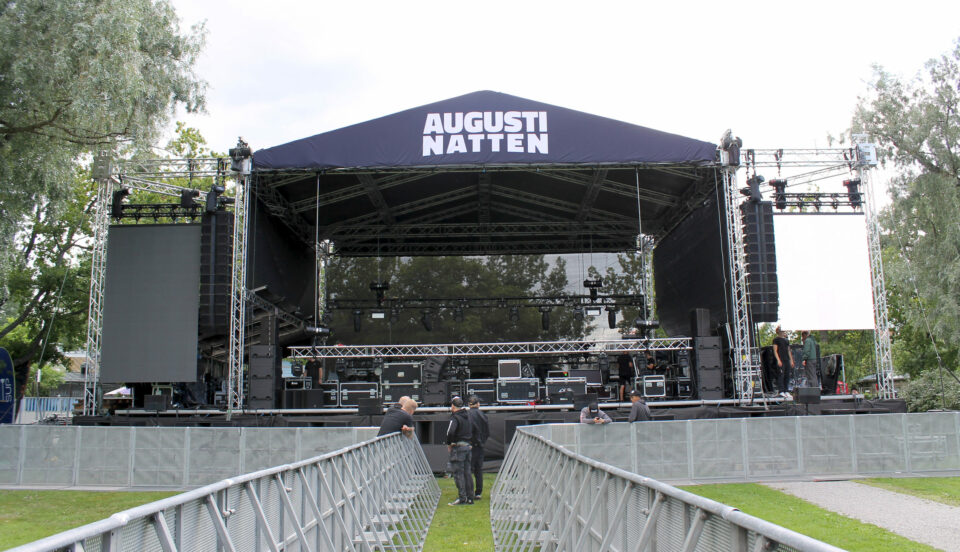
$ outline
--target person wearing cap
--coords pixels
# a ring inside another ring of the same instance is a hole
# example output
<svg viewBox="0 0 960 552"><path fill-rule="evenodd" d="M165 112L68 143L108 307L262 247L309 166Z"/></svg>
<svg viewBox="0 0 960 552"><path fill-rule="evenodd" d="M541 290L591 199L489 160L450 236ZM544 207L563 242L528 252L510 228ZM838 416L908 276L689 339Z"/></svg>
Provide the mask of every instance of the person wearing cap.
<svg viewBox="0 0 960 552"><path fill-rule="evenodd" d="M591 402L581 410L580 417L580 422L587 424L604 424L612 422L612 419L605 413L599 409L597 402Z"/></svg>
<svg viewBox="0 0 960 552"><path fill-rule="evenodd" d="M450 471L454 478L458 492L458 499L450 503L451 506L473 504L474 498L473 480L471 476L471 441L473 436L472 425L468 416L468 411L464 407L464 401L459 397L454 397L451 402L451 409L452 413L448 427L446 440L448 446Z"/></svg>
<svg viewBox="0 0 960 552"><path fill-rule="evenodd" d="M629 394L630 401L632 404L630 413L627 422L647 421L651 420L652 416L649 408L643 399L640 392L636 390L632 390Z"/></svg>

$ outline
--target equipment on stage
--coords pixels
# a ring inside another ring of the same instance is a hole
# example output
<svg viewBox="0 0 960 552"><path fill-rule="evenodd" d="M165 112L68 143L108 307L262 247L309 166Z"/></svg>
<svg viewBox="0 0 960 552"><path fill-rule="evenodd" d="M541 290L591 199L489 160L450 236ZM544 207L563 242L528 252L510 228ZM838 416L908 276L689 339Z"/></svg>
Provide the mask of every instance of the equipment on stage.
<svg viewBox="0 0 960 552"><path fill-rule="evenodd" d="M575 378L584 378L587 386L602 386L603 384L601 371L598 369L571 369L568 373L568 377Z"/></svg>
<svg viewBox="0 0 960 552"><path fill-rule="evenodd" d="M451 399L455 396L460 396L462 392L460 382L454 381L445 381L441 382L431 382L423 384L421 393L423 406L449 406Z"/></svg>
<svg viewBox="0 0 960 552"><path fill-rule="evenodd" d="M312 409L329 408L337 405L335 404L331 405L326 403L326 397L324 391L317 389L286 389L284 392L284 403L283 408L292 409Z"/></svg>
<svg viewBox="0 0 960 552"><path fill-rule="evenodd" d="M280 359L275 346L269 345L250 346L249 361L249 399L248 406L252 409L271 409L276 408L278 378L281 372L280 365Z"/></svg>
<svg viewBox="0 0 960 552"><path fill-rule="evenodd" d="M379 400L375 398L360 398L358 401L358 415L363 416L370 416L379 415L383 413Z"/></svg>
<svg viewBox="0 0 960 552"><path fill-rule="evenodd" d="M723 398L723 376L721 342L721 337L699 337L694 339L694 360L696 367L697 397L702 400L714 400Z"/></svg>
<svg viewBox="0 0 960 552"><path fill-rule="evenodd" d="M506 379L521 378L522 376L521 361L518 359L509 359L505 360L498 360L498 379Z"/></svg>
<svg viewBox="0 0 960 552"><path fill-rule="evenodd" d="M415 384L419 385L423 381L423 363L417 362L405 362L401 363L384 363L381 370L380 377L380 381L381 385L401 384Z"/></svg>
<svg viewBox="0 0 960 552"><path fill-rule="evenodd" d="M421 402L421 386L419 383L413 384L402 383L400 384L386 384L382 385L382 394L383 404L388 405L392 405L397 403L400 397L407 396L419 403Z"/></svg>
<svg viewBox="0 0 960 552"><path fill-rule="evenodd" d="M546 378L546 395L551 404L562 403L573 403L573 398L577 395L584 395L587 393L586 384L586 379L582 377L568 377L564 378Z"/></svg>
<svg viewBox="0 0 960 552"><path fill-rule="evenodd" d="M340 384L340 407L358 407L360 398L379 399L379 384L375 382L344 382Z"/></svg>
<svg viewBox="0 0 960 552"><path fill-rule="evenodd" d="M340 399L339 384L335 382L323 383L318 384L315 390L320 391L323 397L323 403L325 407L330 408L340 406L339 399Z"/></svg>
<svg viewBox="0 0 960 552"><path fill-rule="evenodd" d="M144 396L144 410L160 412L165 411L169 408L170 396L165 394L152 394Z"/></svg>
<svg viewBox="0 0 960 552"><path fill-rule="evenodd" d="M676 393L676 398L681 400L685 399L689 399L693 397L694 392L694 388L693 383L690 379L678 379L676 383L677 388Z"/></svg>
<svg viewBox="0 0 960 552"><path fill-rule="evenodd" d="M642 393L645 398L662 398L666 396L666 378L662 375L649 375L643 377L642 388Z"/></svg>
<svg viewBox="0 0 960 552"><path fill-rule="evenodd" d="M284 390L305 389L307 390L312 389L312 378L308 377L304 377L300 378L284 378Z"/></svg>
<svg viewBox="0 0 960 552"><path fill-rule="evenodd" d="M535 378L512 378L504 379L502 378L497 381L497 390L496 397L498 402L508 404L524 404L539 400L539 380Z"/></svg>
<svg viewBox="0 0 960 552"><path fill-rule="evenodd" d="M465 382L465 393L468 398L471 395L476 395L480 400L481 405L493 405L497 403L496 386L494 379L467 379Z"/></svg>

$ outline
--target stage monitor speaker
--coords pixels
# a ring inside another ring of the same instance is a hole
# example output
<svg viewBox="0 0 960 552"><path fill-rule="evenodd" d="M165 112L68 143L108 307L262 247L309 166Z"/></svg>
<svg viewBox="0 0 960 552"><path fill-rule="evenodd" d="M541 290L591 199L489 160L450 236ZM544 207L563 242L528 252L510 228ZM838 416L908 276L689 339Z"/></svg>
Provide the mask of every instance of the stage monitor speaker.
<svg viewBox="0 0 960 552"><path fill-rule="evenodd" d="M380 399L374 398L362 398L358 400L358 414L362 416L371 416L383 414L383 412Z"/></svg>
<svg viewBox="0 0 960 552"><path fill-rule="evenodd" d="M155 395L144 395L144 410L160 412L165 411L169 408L169 403L170 399L169 395L163 394L159 394Z"/></svg>
<svg viewBox="0 0 960 552"><path fill-rule="evenodd" d="M821 390L817 387L797 387L795 390L796 394L795 395L796 402L800 404L819 404L821 401Z"/></svg>
<svg viewBox="0 0 960 552"><path fill-rule="evenodd" d="M753 322L777 322L779 302L775 241L773 217L773 207L771 202L748 202L741 204L744 244L746 256L747 288L751 310L751 318Z"/></svg>
<svg viewBox="0 0 960 552"><path fill-rule="evenodd" d="M706 308L695 308L690 311L690 332L691 337L707 337L711 335L711 329L710 310Z"/></svg>

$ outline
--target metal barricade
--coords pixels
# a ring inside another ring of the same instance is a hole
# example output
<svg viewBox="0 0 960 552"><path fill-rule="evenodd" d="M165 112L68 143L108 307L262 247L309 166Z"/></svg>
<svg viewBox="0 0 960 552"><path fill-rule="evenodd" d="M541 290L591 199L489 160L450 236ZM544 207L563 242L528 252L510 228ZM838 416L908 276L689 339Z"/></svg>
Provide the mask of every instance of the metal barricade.
<svg viewBox="0 0 960 552"><path fill-rule="evenodd" d="M106 519L15 548L16 552L69 551L261 551L376 551L421 550L441 492L418 443L397 433L362 442L321 456L228 479L169 498L118 513Z"/></svg>
<svg viewBox="0 0 960 552"><path fill-rule="evenodd" d="M491 523L496 551L638 552L648 550L682 550L764 551L768 550L837 551L841 549L740 512L736 509L654 480L619 469L575 453L531 431L520 427L515 434L491 494Z"/></svg>

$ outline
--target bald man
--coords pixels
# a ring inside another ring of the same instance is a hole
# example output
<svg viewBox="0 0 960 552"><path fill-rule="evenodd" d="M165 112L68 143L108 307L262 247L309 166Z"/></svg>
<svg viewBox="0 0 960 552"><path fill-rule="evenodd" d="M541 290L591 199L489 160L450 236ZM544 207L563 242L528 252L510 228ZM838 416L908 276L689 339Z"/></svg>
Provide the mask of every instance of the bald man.
<svg viewBox="0 0 960 552"><path fill-rule="evenodd" d="M414 424L413 415L417 408L417 402L408 396L404 396L399 399L397 403L390 408L384 416L378 434L380 436L399 431L408 437L412 437L414 432Z"/></svg>

